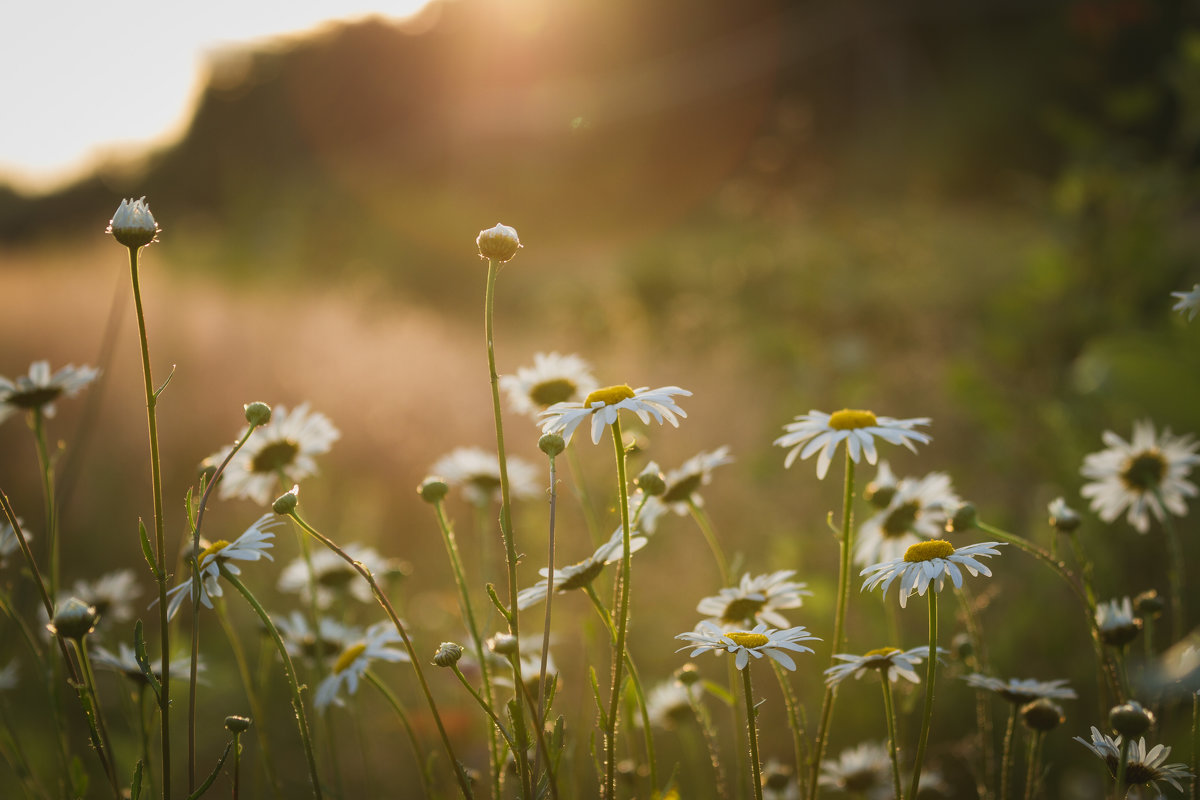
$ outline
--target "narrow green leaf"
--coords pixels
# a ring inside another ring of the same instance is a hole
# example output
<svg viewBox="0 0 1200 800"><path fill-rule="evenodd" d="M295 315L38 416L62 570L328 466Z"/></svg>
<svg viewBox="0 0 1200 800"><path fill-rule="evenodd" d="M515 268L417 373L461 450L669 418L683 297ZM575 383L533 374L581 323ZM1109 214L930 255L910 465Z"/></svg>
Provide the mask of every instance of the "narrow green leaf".
<svg viewBox="0 0 1200 800"><path fill-rule="evenodd" d="M88 775L81 758L77 755L72 757L68 767L68 777L74 797L86 797L89 784L89 780Z"/></svg>
<svg viewBox="0 0 1200 800"><path fill-rule="evenodd" d="M145 644L143 622L139 619L135 622L134 640L134 647L135 659L143 675L155 694L161 701L161 685L154 673L148 658Z"/></svg>
<svg viewBox="0 0 1200 800"><path fill-rule="evenodd" d="M589 680L598 712L600 717L599 726L602 730L607 730L608 724L605 706L594 667L589 666Z"/></svg>
<svg viewBox="0 0 1200 800"><path fill-rule="evenodd" d="M145 559L156 579L159 577L159 574L152 546L142 519L140 517L138 522L139 532L143 554Z"/></svg>
<svg viewBox="0 0 1200 800"><path fill-rule="evenodd" d="M233 744L233 739L228 741L223 753L219 758L212 771L203 783L198 786L195 791L188 795L188 800L198 800L211 786L216 779L232 748Z"/></svg>
<svg viewBox="0 0 1200 800"><path fill-rule="evenodd" d="M130 800L140 800L142 789L143 771L144 765L143 761L139 759L135 765L131 783L130 796Z"/></svg>
<svg viewBox="0 0 1200 800"><path fill-rule="evenodd" d="M156 400L160 396L172 379L175 373L177 365L173 364L170 373L157 390L153 391L153 398Z"/></svg>

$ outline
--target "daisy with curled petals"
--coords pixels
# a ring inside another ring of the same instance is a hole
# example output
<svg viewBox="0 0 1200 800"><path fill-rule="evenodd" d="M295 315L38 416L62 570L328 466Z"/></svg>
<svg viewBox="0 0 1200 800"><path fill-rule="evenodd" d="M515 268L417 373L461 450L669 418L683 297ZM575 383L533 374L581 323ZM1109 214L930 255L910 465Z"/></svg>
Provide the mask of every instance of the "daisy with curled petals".
<svg viewBox="0 0 1200 800"><path fill-rule="evenodd" d="M780 628L788 628L789 621L780 614L778 610L802 607L803 596L812 596L812 592L807 590L806 583L790 581L796 570L782 570L752 577L749 573L744 574L738 586L721 589L718 595L705 598L698 604L697 611L708 617L711 622L723 624L765 622Z"/></svg>
<svg viewBox="0 0 1200 800"><path fill-rule="evenodd" d="M553 585L555 593L565 593L575 589L583 589L591 585L606 565L622 559L623 530L619 527L606 543L601 545L592 555L577 563L566 567L554 569ZM550 572L548 568L543 568L538 571L544 578L532 586L519 592L517 596L518 609L523 610L545 601L549 588ZM647 536L635 534L630 537L630 554L643 548L648 542Z"/></svg>
<svg viewBox="0 0 1200 800"><path fill-rule="evenodd" d="M953 489L949 475L935 471L919 479L905 478L895 483L887 504L876 514L863 523L859 531L854 561L859 566L866 566L902 557L908 547L921 541L940 537L961 501Z"/></svg>
<svg viewBox="0 0 1200 800"><path fill-rule="evenodd" d="M222 566L235 576L242 574L235 561L257 561L263 558L273 560L268 550L273 547L274 529L283 524L283 519L271 513L262 516L240 536L232 542L221 540L211 543L201 552L196 560L199 566L200 578L199 600L207 608L213 608L210 597L221 597L223 593L219 580ZM192 578L188 578L168 592L168 618L172 618L185 600L189 598L193 584Z"/></svg>
<svg viewBox="0 0 1200 800"><path fill-rule="evenodd" d="M597 445L606 426L612 426L617 420L620 409L634 412L644 424L648 424L652 415L660 425L664 420L678 428L678 417L686 418L687 414L675 403L674 396L691 396L692 392L673 386L650 389L646 387L633 388L623 384L593 390L580 402L559 402L541 412L542 433L559 433L567 443L579 425L590 418L593 443Z"/></svg>
<svg viewBox="0 0 1200 800"><path fill-rule="evenodd" d="M705 486L711 483L714 468L732 463L734 459L729 455L730 448L726 445L715 450L700 453L687 460L678 468L667 472L664 477L666 488L660 497L661 501L677 514L684 515L688 513L690 504L703 505L703 500L697 492L701 486Z"/></svg>
<svg viewBox="0 0 1200 800"><path fill-rule="evenodd" d="M869 670L877 670L891 683L895 683L900 676L915 684L921 682L914 668L924 660L928 651L926 647L919 647L904 651L891 647L885 647L870 651L862 655L836 654L832 658L844 662L825 670L825 682L830 685L836 685L852 676L858 680Z"/></svg>
<svg viewBox="0 0 1200 800"><path fill-rule="evenodd" d="M20 410L36 412L47 418L54 417L56 410L54 403L61 396L72 397L99 376L99 370L93 367L68 365L52 374L47 360L40 360L30 365L29 374L10 379L0 375L0 421Z"/></svg>
<svg viewBox="0 0 1200 800"><path fill-rule="evenodd" d="M914 442L927 443L930 437L914 428L931 423L929 418L896 419L889 417L877 417L872 411L844 409L831 414L811 410L808 414L797 416L795 421L784 426L786 433L773 443L784 448L792 448L785 459L785 467L790 467L797 458L806 459L819 452L817 463L817 475L820 480L825 477L837 447L844 441L848 458L856 464L863 455L871 465L877 462L876 437L893 444L900 444L915 452Z"/></svg>
<svg viewBox="0 0 1200 800"><path fill-rule="evenodd" d="M1086 455L1080 474L1092 481L1081 488L1081 494L1090 499L1091 508L1106 522L1112 522L1125 511L1128 523L1140 533L1148 533L1151 514L1162 523L1167 511L1181 517L1187 514L1186 498L1196 496L1198 487L1187 479L1193 465L1200 461L1197 449L1200 445L1189 436L1174 436L1168 428L1157 435L1152 422L1144 420L1134 424L1132 439L1127 442L1111 431L1105 431L1102 438L1108 449Z"/></svg>
<svg viewBox="0 0 1200 800"><path fill-rule="evenodd" d="M1186 765L1181 763L1169 764L1165 763L1171 752L1171 748L1160 744L1148 749L1144 737L1137 741L1129 740L1124 767L1124 787L1119 787L1120 792L1134 786L1152 786L1156 794L1160 792L1157 782L1164 781L1178 791L1183 791L1182 781L1194 777ZM1112 777L1120 775L1123 738L1119 735L1114 737L1103 734L1093 725L1090 741L1077 736L1075 740L1081 743L1104 761Z"/></svg>
<svg viewBox="0 0 1200 800"><path fill-rule="evenodd" d="M727 652L735 654L735 666L740 670L744 670L751 656L759 660L766 654L789 671L795 671L796 666L793 660L785 651L813 653L812 649L799 643L809 641L821 641L808 633L805 627L800 626L777 630L761 623L749 631L724 631L722 627L711 621L705 620L699 623L694 631L678 634L675 638L689 643L676 652L693 648L689 656L693 657L710 649L716 653Z"/></svg>
<svg viewBox="0 0 1200 800"><path fill-rule="evenodd" d="M341 434L325 414L311 411L308 403L303 403L290 411L282 404L273 406L269 423L258 427L242 449L232 459L222 475L219 495L221 499L248 498L261 505L269 505L280 480L286 485L297 483L317 472L314 456L327 453ZM228 455L233 446L228 446L209 457L205 462L220 464ZM244 437L249 428L243 428L237 438Z"/></svg>
<svg viewBox="0 0 1200 800"><path fill-rule="evenodd" d="M451 486L461 486L465 497L473 506L484 507L501 500L501 483L499 461L496 454L476 447L457 448L437 461L431 469L431 473L440 476ZM510 455L507 459L507 472L511 496L520 499L536 498L541 489L539 469L529 462Z"/></svg>
<svg viewBox="0 0 1200 800"><path fill-rule="evenodd" d="M855 747L841 752L836 760L822 760L818 785L857 795L865 795L874 790L886 790L888 780L889 758L886 744L881 743L865 742Z"/></svg>
<svg viewBox="0 0 1200 800"><path fill-rule="evenodd" d="M579 401L595 388L597 383L587 362L577 355L561 355L556 352L534 354L534 367L520 367L514 375L507 375L499 377L499 385L507 394L510 405L516 412L530 416L536 420L540 412L557 403Z"/></svg>
<svg viewBox="0 0 1200 800"><path fill-rule="evenodd" d="M944 540L932 540L911 545L902 557L867 567L860 571L860 576L867 576L861 590L872 590L881 585L885 596L892 583L900 579L899 598L901 607L905 607L908 599L914 592L923 596L932 583L935 593L942 590L946 577L950 577L954 587L961 587L963 581L962 568L974 577L980 574L991 576L991 570L977 559L999 555L995 548L1004 545L998 542L984 542L956 548Z"/></svg>
<svg viewBox="0 0 1200 800"><path fill-rule="evenodd" d="M1200 284L1195 284L1191 291L1186 291L1172 292L1171 295L1177 299L1175 306L1171 309L1182 314L1186 314L1189 322L1195 319L1200 310Z"/></svg>
<svg viewBox="0 0 1200 800"><path fill-rule="evenodd" d="M975 688L992 692L1015 706L1022 706L1040 699L1060 700L1077 698L1075 691L1066 685L1067 679L1059 679L1051 681L1040 681L1033 679L1011 679L1007 681L977 673L973 673L963 677L967 684Z"/></svg>
<svg viewBox="0 0 1200 800"><path fill-rule="evenodd" d="M339 694L344 685L351 695L356 692L359 681L366 673L372 660L381 660L391 662L410 661L408 653L388 646L401 642L402 638L389 621L384 621L370 626L365 632L363 639L346 647L331 666L330 673L318 686L314 702L316 708L321 711L331 703L342 704Z"/></svg>

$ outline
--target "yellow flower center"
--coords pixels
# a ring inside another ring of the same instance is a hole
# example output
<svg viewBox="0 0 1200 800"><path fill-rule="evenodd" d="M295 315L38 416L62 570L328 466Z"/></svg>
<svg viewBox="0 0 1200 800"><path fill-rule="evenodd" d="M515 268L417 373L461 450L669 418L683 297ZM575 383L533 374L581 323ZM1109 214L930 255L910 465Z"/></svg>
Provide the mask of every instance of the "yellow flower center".
<svg viewBox="0 0 1200 800"><path fill-rule="evenodd" d="M864 658L868 658L885 657L901 651L897 648L893 647L884 647L882 648L874 649L864 654Z"/></svg>
<svg viewBox="0 0 1200 800"><path fill-rule="evenodd" d="M366 642L360 642L344 650L334 664L331 671L335 674L340 674L346 670L366 649Z"/></svg>
<svg viewBox="0 0 1200 800"><path fill-rule="evenodd" d="M917 519L921 510L920 504L914 500L897 506L887 517L882 524L882 533L885 538L898 538L903 536L911 530Z"/></svg>
<svg viewBox="0 0 1200 800"><path fill-rule="evenodd" d="M848 430L877 426L877 419L874 413L868 410L858 410L844 409L831 414L828 425L835 430Z"/></svg>
<svg viewBox="0 0 1200 800"><path fill-rule="evenodd" d="M218 540L201 552L197 562L202 565L207 557L213 556L230 545L230 542L223 540Z"/></svg>
<svg viewBox="0 0 1200 800"><path fill-rule="evenodd" d="M560 402L569 400L575 395L577 388L573 382L565 378L554 378L534 385L529 392L530 399L538 406L545 408Z"/></svg>
<svg viewBox="0 0 1200 800"><path fill-rule="evenodd" d="M750 648L760 647L769 643L769 637L763 634L740 631L726 632L724 635L741 647Z"/></svg>
<svg viewBox="0 0 1200 800"><path fill-rule="evenodd" d="M924 562L939 558L946 558L955 552L955 548L948 542L944 540L931 540L911 545L904 553L904 562Z"/></svg>
<svg viewBox="0 0 1200 800"><path fill-rule="evenodd" d="M258 474L273 474L291 465L300 451L300 447L298 443L288 440L280 440L268 444L255 454L251 462L251 472Z"/></svg>
<svg viewBox="0 0 1200 800"><path fill-rule="evenodd" d="M1158 488L1166 474L1167 464L1162 454L1156 449L1151 449L1140 453L1126 461L1120 477L1127 487L1137 492L1152 492Z"/></svg>
<svg viewBox="0 0 1200 800"><path fill-rule="evenodd" d="M598 389L588 394L583 404L589 408L594 402L601 402L607 405L615 405L624 400L633 398L636 394L628 385L622 384Z"/></svg>

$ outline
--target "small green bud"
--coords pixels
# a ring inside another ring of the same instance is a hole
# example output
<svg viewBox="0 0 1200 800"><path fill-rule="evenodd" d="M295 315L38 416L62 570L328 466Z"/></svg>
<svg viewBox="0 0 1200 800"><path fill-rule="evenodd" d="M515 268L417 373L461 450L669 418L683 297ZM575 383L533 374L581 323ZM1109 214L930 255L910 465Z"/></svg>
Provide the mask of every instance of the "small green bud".
<svg viewBox="0 0 1200 800"><path fill-rule="evenodd" d="M111 220L107 230L121 244L130 248L139 248L156 241L159 228L143 197L137 200L122 200Z"/></svg>
<svg viewBox="0 0 1200 800"><path fill-rule="evenodd" d="M952 639L951 648L959 660L966 662L970 660L974 655L974 646L969 636L965 633L959 633Z"/></svg>
<svg viewBox="0 0 1200 800"><path fill-rule="evenodd" d="M554 433L543 434L539 439L538 446L540 450L548 456L553 458L562 453L565 448L565 441L561 435Z"/></svg>
<svg viewBox="0 0 1200 800"><path fill-rule="evenodd" d="M948 533L960 533L968 531L976 526L977 518L977 512L975 507L972 503L964 502L959 505L954 514L946 524L946 529Z"/></svg>
<svg viewBox="0 0 1200 800"><path fill-rule="evenodd" d="M270 421L272 413L270 406L262 402L252 402L244 406L245 417L248 423L253 426L259 426L267 424Z"/></svg>
<svg viewBox="0 0 1200 800"><path fill-rule="evenodd" d="M511 655L518 652L519 646L517 638L508 633L497 633L488 640L488 647L495 653L505 656Z"/></svg>
<svg viewBox="0 0 1200 800"><path fill-rule="evenodd" d="M425 479L417 488L417 492L424 501L431 504L435 504L443 500L449 491L448 485L441 477L431 476Z"/></svg>
<svg viewBox="0 0 1200 800"><path fill-rule="evenodd" d="M449 642L442 642L435 654L433 662L436 666L444 668L454 666L461 658L464 652L463 647L457 643Z"/></svg>
<svg viewBox="0 0 1200 800"><path fill-rule="evenodd" d="M287 516L293 513L298 504L298 492L299 490L298 485L293 487L290 491L282 495L275 500L272 507L275 513L281 516Z"/></svg>
<svg viewBox="0 0 1200 800"><path fill-rule="evenodd" d="M97 611L94 607L77 598L72 597L63 604L56 612L52 621L46 626L49 631L62 637L79 641L92 632L99 618Z"/></svg>
<svg viewBox="0 0 1200 800"><path fill-rule="evenodd" d="M511 260L522 246L516 230L511 227L499 223L491 228L479 232L476 242L481 258L503 263Z"/></svg>
<svg viewBox="0 0 1200 800"><path fill-rule="evenodd" d="M648 496L660 496L665 493L667 488L665 478L656 462L650 461L634 481L635 486Z"/></svg>
<svg viewBox="0 0 1200 800"><path fill-rule="evenodd" d="M1032 731L1046 732L1054 729L1065 721L1065 716L1061 707L1047 698L1040 698L1021 707L1020 711L1023 724Z"/></svg>
<svg viewBox="0 0 1200 800"><path fill-rule="evenodd" d="M1143 619L1156 619L1161 616L1165 608L1165 603L1154 588L1141 593L1135 597L1133 602L1134 608L1138 616Z"/></svg>
<svg viewBox="0 0 1200 800"><path fill-rule="evenodd" d="M197 480L207 485L212 481L216 474L219 464L210 458L205 458L199 465L197 469Z"/></svg>
<svg viewBox="0 0 1200 800"><path fill-rule="evenodd" d="M691 663L687 663L675 671L674 675L675 679L685 686L690 686L694 685L702 680L702 678L697 667Z"/></svg>
<svg viewBox="0 0 1200 800"><path fill-rule="evenodd" d="M1124 704L1113 707L1109 714L1109 721L1111 728L1127 739L1131 739L1142 736L1155 722L1155 716L1136 701L1130 701Z"/></svg>
<svg viewBox="0 0 1200 800"><path fill-rule="evenodd" d="M230 715L225 718L225 728L235 734L239 734L243 733L251 727L252 721L250 717L235 715Z"/></svg>
<svg viewBox="0 0 1200 800"><path fill-rule="evenodd" d="M1061 534L1070 534L1079 528L1081 522L1081 518L1078 513L1067 505L1064 498L1058 497L1048 505L1049 523Z"/></svg>

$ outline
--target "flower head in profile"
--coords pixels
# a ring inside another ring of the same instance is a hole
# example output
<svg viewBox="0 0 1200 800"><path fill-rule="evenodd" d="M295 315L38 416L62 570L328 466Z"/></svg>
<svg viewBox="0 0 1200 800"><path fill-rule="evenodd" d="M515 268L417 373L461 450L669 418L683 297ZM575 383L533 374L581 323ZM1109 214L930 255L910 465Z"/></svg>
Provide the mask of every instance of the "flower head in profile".
<svg viewBox="0 0 1200 800"><path fill-rule="evenodd" d="M1182 782L1192 777L1190 770L1182 763L1166 764L1172 748L1160 744L1148 749L1144 737L1135 741L1129 740L1128 745L1125 779L1127 786L1149 786L1159 793L1158 781L1164 781L1178 791L1183 791ZM1077 736L1075 740L1081 743L1104 761L1111 775L1115 777L1118 772L1123 739L1120 735L1113 737L1103 734L1093 725L1090 741Z"/></svg>
<svg viewBox="0 0 1200 800"><path fill-rule="evenodd" d="M484 507L500 500L501 494L500 465L497 454L478 448L466 448L457 448L437 461L432 467L431 472L442 477L449 486L461 486L466 499L475 506ZM507 456L507 472L511 496L518 499L536 498L541 490L539 469L529 462L514 456Z"/></svg>
<svg viewBox="0 0 1200 800"><path fill-rule="evenodd" d="M316 660L323 660L335 657L352 644L364 638L362 629L343 624L332 617L323 616L318 619L318 629L314 633L309 616L297 610L293 610L286 615L272 615L272 619L283 641L287 652L293 657L304 657Z"/></svg>
<svg viewBox="0 0 1200 800"><path fill-rule="evenodd" d="M601 573L606 565L623 558L623 529L619 527L614 534L590 556L575 564L556 569L553 578L554 592L565 593L575 589L583 589L590 585ZM519 592L517 599L518 608L523 610L544 601L548 593L550 576L548 567L538 571L544 578L532 586ZM646 536L636 533L630 536L630 553L637 552L649 542Z"/></svg>
<svg viewBox="0 0 1200 800"><path fill-rule="evenodd" d="M1122 647L1133 641L1142 629L1143 621L1135 615L1131 598L1126 596L1122 598L1099 603L1096 608L1095 619L1101 638L1104 643L1114 647Z"/></svg>
<svg viewBox="0 0 1200 800"><path fill-rule="evenodd" d="M1195 319L1200 310L1200 284L1195 284L1191 291L1186 291L1172 292L1171 295L1176 298L1176 302L1172 310L1186 315L1189 322Z"/></svg>
<svg viewBox="0 0 1200 800"><path fill-rule="evenodd" d="M1065 498L1059 496L1049 503L1047 509L1050 525L1060 533L1067 534L1075 533L1082 521L1078 513L1066 503Z"/></svg>
<svg viewBox="0 0 1200 800"><path fill-rule="evenodd" d="M401 642L401 638L390 621L383 621L367 628L362 639L347 646L334 661L327 676L318 687L314 702L316 709L324 709L331 703L341 704L340 693L343 687L351 694L356 692L359 681L374 659L391 662L410 661L407 653L389 646Z"/></svg>
<svg viewBox="0 0 1200 800"><path fill-rule="evenodd" d="M102 624L105 620L124 622L133 619L135 612L132 601L140 595L142 590L137 581L135 573L130 569L120 569L103 575L94 581L79 580L67 591L68 595L77 597L95 608Z"/></svg>
<svg viewBox="0 0 1200 800"><path fill-rule="evenodd" d="M736 587L721 589L718 595L705 598L698 603L697 610L712 622L725 625L755 623L761 621L780 628L787 628L790 623L779 611L802 607L804 596L813 596L806 583L790 581L796 570L783 570L753 577L748 573L744 574Z"/></svg>
<svg viewBox="0 0 1200 800"><path fill-rule="evenodd" d="M1092 481L1081 488L1081 494L1091 500L1091 508L1106 522L1112 522L1125 511L1128 523L1141 533L1148 533L1151 513L1161 522L1168 511L1177 516L1187 515L1186 498L1196 496L1198 487L1187 479L1193 465L1200 461L1197 449L1200 445L1189 436L1174 436L1168 428L1157 435L1152 422L1144 420L1134 424L1132 439L1127 442L1111 431L1105 431L1102 438L1108 449L1086 455L1080 474Z"/></svg>
<svg viewBox="0 0 1200 800"><path fill-rule="evenodd" d="M278 591L298 594L307 602L312 595L314 578L317 606L326 610L340 597L350 596L362 603L373 603L375 599L369 585L347 561L331 550L322 549L311 554L311 574L309 564L301 557L290 562L281 573L277 585ZM343 548L347 555L366 566L372 573L378 575L390 569L392 565L373 548L357 543L350 543Z"/></svg>
<svg viewBox="0 0 1200 800"><path fill-rule="evenodd" d="M921 542L910 546L901 558L873 565L860 571L860 576L866 576L861 590L872 590L881 585L885 596L890 585L899 578L899 599L901 607L905 607L909 596L914 593L923 596L931 584L936 592L942 591L946 577L950 578L955 587L961 587L963 581L962 568L974 577L981 574L989 577L992 573L978 558L1000 555L996 549L1004 543L990 542L979 543L956 548L946 541L941 539Z"/></svg>
<svg viewBox="0 0 1200 800"><path fill-rule="evenodd" d="M855 563L862 567L903 557L908 547L923 540L939 538L943 535L946 524L960 504L960 498L955 494L949 476L935 471L919 479L905 478L896 482L888 503L860 527L855 554Z"/></svg>
<svg viewBox="0 0 1200 800"><path fill-rule="evenodd" d="M55 402L61 397L71 397L97 378L100 373L98 369L86 366L67 365L52 374L48 361L40 360L30 365L29 374L10 379L0 375L0 421L19 411L38 411L45 417L53 417L56 412Z"/></svg>
<svg viewBox="0 0 1200 800"><path fill-rule="evenodd" d="M967 684L975 688L992 692L1017 707L1042 699L1055 700L1076 699L1076 692L1066 685L1067 679L1059 679L1051 681L1040 681L1033 679L1010 679L1006 681L978 673L973 673L963 677Z"/></svg>
<svg viewBox="0 0 1200 800"><path fill-rule="evenodd" d="M219 495L221 499L248 498L261 505L272 503L278 483L296 483L317 472L314 456L327 453L341 434L324 414L310 411L308 403L303 403L290 411L281 404L273 407L270 421L254 431L247 443L232 459L222 475ZM222 463L232 447L226 447L209 457L208 462ZM238 438L245 435L247 429L243 428Z"/></svg>
<svg viewBox="0 0 1200 800"><path fill-rule="evenodd" d="M498 223L491 228L479 232L476 242L481 259L492 260L502 264L512 259L523 245L521 245L517 232L513 227Z"/></svg>
<svg viewBox="0 0 1200 800"><path fill-rule="evenodd" d="M123 199L113 216L106 231L114 237L121 244L131 248L138 248L157 241L157 236L160 230L143 196L139 200Z"/></svg>
<svg viewBox="0 0 1200 800"><path fill-rule="evenodd" d="M622 384L594 390L586 396L582 402L559 402L540 413L543 433L558 433L568 443L576 428L585 421L590 420L593 443L598 443L606 426L610 426L617 421L620 409L634 412L644 424L648 424L652 416L661 424L664 420L678 428L678 417L686 418L687 414L675 403L674 396L691 396L692 392L673 386L651 389L644 387L634 389Z"/></svg>
<svg viewBox="0 0 1200 800"><path fill-rule="evenodd" d="M661 501L677 514L684 515L688 513L690 504L703 505L703 500L697 490L711 483L713 470L717 467L732 463L734 459L729 455L730 449L727 445L715 450L699 453L686 461L678 468L667 472L664 477L666 488L660 497Z"/></svg>
<svg viewBox="0 0 1200 800"><path fill-rule="evenodd" d="M222 566L235 576L241 574L240 568L234 561L257 561L263 558L273 560L268 550L273 547L274 529L283 524L283 520L270 513L261 517L239 537L232 542L219 540L208 545L197 557L201 580L200 601L206 608L213 608L210 597L221 597L223 593L219 580ZM168 592L168 617L172 618L184 601L190 597L193 581L188 577Z"/></svg>
<svg viewBox="0 0 1200 800"><path fill-rule="evenodd" d="M698 697L701 688L696 684L688 686L672 679L657 685L650 690L646 697L647 715L652 725L669 730L673 729L678 725L693 718L694 714L692 705Z"/></svg>
<svg viewBox="0 0 1200 800"><path fill-rule="evenodd" d="M133 647L121 641L118 645L118 652L114 653L100 645L89 646L89 656L95 668L109 670L120 674L139 686L144 686L148 684L146 676L138 663ZM184 653L171 656L171 667L175 674L187 674L190 670L190 657ZM161 677L161 664L151 666L156 679ZM197 671L202 672L205 667L203 659L197 661Z"/></svg>
<svg viewBox="0 0 1200 800"><path fill-rule="evenodd" d="M852 676L859 680L869 669L884 673L889 682L896 682L900 676L913 683L919 683L920 679L915 669L928 655L928 647L920 647L904 651L891 647L885 647L870 651L862 655L836 654L832 658L845 662L825 670L825 683L833 687Z"/></svg>
<svg viewBox="0 0 1200 800"><path fill-rule="evenodd" d="M882 743L865 742L855 747L841 752L836 760L822 760L818 781L819 785L855 794L868 794L871 790L889 786L890 762L887 747Z"/></svg>
<svg viewBox="0 0 1200 800"><path fill-rule="evenodd" d="M805 627L801 626L778 630L761 623L749 631L737 630L727 631L715 623L705 620L699 623L694 631L678 634L675 638L690 643L676 651L691 649L690 657L694 657L700 653L711 650L718 654L728 652L735 655L735 666L740 670L746 667L751 656L758 660L767 655L789 671L795 671L796 665L787 651L802 653L813 653L812 649L799 643L809 641L820 641L820 639L809 634Z"/></svg>
<svg viewBox="0 0 1200 800"><path fill-rule="evenodd" d="M518 413L529 415L536 420L540 412L559 402L572 402L581 400L598 386L589 366L581 357L572 354L566 355L552 353L535 353L533 367L519 367L515 375L504 375L499 378L500 387L506 392L510 406Z"/></svg>
<svg viewBox="0 0 1200 800"><path fill-rule="evenodd" d="M844 409L830 414L814 410L806 414L795 417L795 421L784 426L786 433L775 440L774 444L786 448L791 448L785 460L785 467L790 467L797 458L807 459L818 452L817 475L820 480L825 477L837 448L842 442L846 443L847 456L857 464L864 455L868 463L875 464L877 460L876 438L894 444L900 444L915 452L914 442L927 443L930 437L914 428L930 424L930 418L897 419L889 417L877 417L872 411Z"/></svg>

